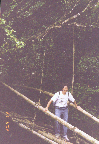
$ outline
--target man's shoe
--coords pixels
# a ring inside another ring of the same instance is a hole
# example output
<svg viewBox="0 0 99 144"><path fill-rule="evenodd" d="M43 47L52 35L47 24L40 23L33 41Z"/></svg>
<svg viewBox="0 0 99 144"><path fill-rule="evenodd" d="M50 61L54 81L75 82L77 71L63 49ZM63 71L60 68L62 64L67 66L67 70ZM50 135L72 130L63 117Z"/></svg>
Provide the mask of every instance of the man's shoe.
<svg viewBox="0 0 99 144"><path fill-rule="evenodd" d="M67 136L67 135L63 137L65 141L66 140L68 143L69 141L69 140Z"/></svg>
<svg viewBox="0 0 99 144"><path fill-rule="evenodd" d="M60 137L60 134L55 134L55 137L58 138Z"/></svg>

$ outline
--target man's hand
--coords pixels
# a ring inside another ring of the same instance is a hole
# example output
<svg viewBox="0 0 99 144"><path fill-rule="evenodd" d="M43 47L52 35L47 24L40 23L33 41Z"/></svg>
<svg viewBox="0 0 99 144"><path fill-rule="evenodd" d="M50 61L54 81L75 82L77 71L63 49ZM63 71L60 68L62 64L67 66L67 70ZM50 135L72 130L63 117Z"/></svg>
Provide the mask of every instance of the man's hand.
<svg viewBox="0 0 99 144"><path fill-rule="evenodd" d="M45 111L48 111L48 109L52 101L51 99L50 99L45 109Z"/></svg>
<svg viewBox="0 0 99 144"><path fill-rule="evenodd" d="M77 106L78 111L79 110L84 110L79 106Z"/></svg>
<svg viewBox="0 0 99 144"><path fill-rule="evenodd" d="M48 111L48 108L46 106L45 111Z"/></svg>

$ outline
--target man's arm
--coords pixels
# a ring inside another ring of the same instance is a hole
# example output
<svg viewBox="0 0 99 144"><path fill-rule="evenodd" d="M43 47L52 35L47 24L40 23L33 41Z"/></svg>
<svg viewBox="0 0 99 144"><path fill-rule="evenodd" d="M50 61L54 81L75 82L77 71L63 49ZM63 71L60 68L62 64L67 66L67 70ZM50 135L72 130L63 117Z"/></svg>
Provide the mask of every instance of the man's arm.
<svg viewBox="0 0 99 144"><path fill-rule="evenodd" d="M79 106L77 106L76 101L74 101L75 107L76 108L79 110L81 110L83 109Z"/></svg>
<svg viewBox="0 0 99 144"><path fill-rule="evenodd" d="M76 109L77 107L76 101L75 100L74 102Z"/></svg>
<svg viewBox="0 0 99 144"><path fill-rule="evenodd" d="M49 107L53 100L49 99L51 100L49 101L46 108L45 107L45 111L47 111Z"/></svg>

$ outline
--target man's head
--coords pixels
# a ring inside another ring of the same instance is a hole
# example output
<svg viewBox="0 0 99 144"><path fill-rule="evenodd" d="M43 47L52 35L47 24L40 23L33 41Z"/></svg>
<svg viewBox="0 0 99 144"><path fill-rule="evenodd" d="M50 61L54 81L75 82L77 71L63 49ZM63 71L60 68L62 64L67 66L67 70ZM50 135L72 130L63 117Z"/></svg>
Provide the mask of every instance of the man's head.
<svg viewBox="0 0 99 144"><path fill-rule="evenodd" d="M66 85L64 85L62 91L63 95L64 93L65 95L68 90L68 86Z"/></svg>

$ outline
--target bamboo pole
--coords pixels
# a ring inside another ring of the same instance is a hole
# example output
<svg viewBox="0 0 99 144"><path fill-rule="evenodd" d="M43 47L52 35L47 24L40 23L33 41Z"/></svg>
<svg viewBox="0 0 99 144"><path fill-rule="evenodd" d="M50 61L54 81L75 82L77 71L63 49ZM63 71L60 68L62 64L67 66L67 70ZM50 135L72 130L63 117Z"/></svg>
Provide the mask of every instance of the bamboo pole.
<svg viewBox="0 0 99 144"><path fill-rule="evenodd" d="M22 94L12 88L6 84L2 82L2 84L9 88L10 90L14 92L18 95L20 96L24 99L29 103L33 105L33 106L37 108L49 116L56 120L60 123L68 128L73 131L87 140L93 144L99 144L99 141L90 136L84 132L80 130L76 127L73 126L62 119L58 117L49 111L46 111L45 113L45 108L43 108L43 107L38 105L34 102Z"/></svg>
<svg viewBox="0 0 99 144"><path fill-rule="evenodd" d="M79 111L93 120L99 124L99 119L94 116L81 108L79 109L77 109ZM54 94L50 93L51 92L43 91L43 90L31 87L23 86L18 85L18 86L23 87L30 89L32 89L38 91L42 91L42 93L46 94L52 97ZM76 110L76 108L74 104L73 103L69 103L69 105L75 108Z"/></svg>

